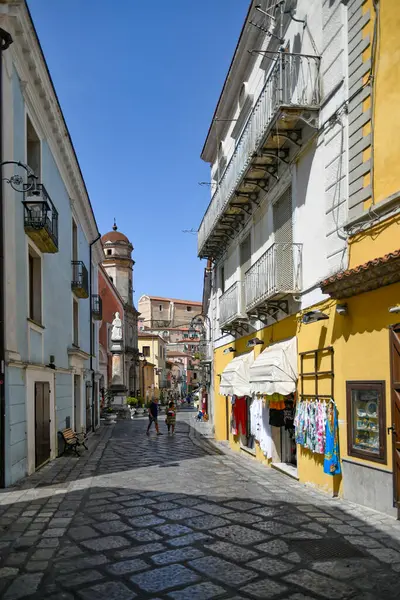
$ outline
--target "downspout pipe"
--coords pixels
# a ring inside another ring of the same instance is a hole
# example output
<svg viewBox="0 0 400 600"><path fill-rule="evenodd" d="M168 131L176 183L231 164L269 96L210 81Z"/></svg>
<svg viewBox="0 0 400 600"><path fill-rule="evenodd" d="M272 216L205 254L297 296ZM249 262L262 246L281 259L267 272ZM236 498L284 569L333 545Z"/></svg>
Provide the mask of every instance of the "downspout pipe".
<svg viewBox="0 0 400 600"><path fill-rule="evenodd" d="M3 101L3 51L7 50L13 42L12 36L4 29L0 28L0 180L0 279L0 487L4 488L6 483L5 470L6 466L5 457L5 415L6 411L5 398L5 330L4 326L5 320L5 292L4 285L5 277L4 254L4 211L3 182L2 166L3 158L3 124L4 120Z"/></svg>
<svg viewBox="0 0 400 600"><path fill-rule="evenodd" d="M89 245L89 264L90 274L89 278L90 282L90 293L89 297L90 301L90 361L91 381L92 385L91 390L91 395L92 431L96 430L95 429L94 416L95 418L95 403L94 392L95 388L94 381L95 377L93 367L94 344L93 333L93 307L92 290L93 286L92 281L93 276L92 257L92 251L93 245L99 241L101 237L100 233Z"/></svg>

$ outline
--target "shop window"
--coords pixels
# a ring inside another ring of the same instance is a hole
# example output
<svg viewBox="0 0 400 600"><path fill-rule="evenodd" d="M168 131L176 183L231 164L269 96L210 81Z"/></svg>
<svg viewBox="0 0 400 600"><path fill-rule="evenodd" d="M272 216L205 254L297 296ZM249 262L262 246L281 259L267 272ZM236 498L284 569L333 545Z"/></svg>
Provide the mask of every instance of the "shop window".
<svg viewBox="0 0 400 600"><path fill-rule="evenodd" d="M347 401L348 443L348 455L382 463L386 463L386 428L385 405L385 381L351 381L346 383Z"/></svg>

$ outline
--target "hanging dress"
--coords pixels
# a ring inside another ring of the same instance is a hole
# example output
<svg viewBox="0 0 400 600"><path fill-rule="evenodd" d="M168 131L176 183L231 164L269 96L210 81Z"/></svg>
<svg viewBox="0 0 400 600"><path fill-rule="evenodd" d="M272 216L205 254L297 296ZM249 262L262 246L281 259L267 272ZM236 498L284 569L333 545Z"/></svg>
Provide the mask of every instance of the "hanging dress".
<svg viewBox="0 0 400 600"><path fill-rule="evenodd" d="M325 456L324 463L324 473L332 475L336 475L341 473L339 446L338 419L336 406L333 402L329 402L327 410L326 429Z"/></svg>

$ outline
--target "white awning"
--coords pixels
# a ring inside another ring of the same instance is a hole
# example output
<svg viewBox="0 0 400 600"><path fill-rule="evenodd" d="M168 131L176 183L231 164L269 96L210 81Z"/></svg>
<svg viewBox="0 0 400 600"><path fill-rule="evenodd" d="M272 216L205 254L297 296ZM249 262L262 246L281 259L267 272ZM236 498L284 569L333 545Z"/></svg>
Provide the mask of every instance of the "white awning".
<svg viewBox="0 0 400 600"><path fill-rule="evenodd" d="M232 359L225 368L221 375L220 386L220 394L223 395L250 396L249 377L250 366L254 363L254 353L252 350L251 352L238 356Z"/></svg>
<svg viewBox="0 0 400 600"><path fill-rule="evenodd" d="M276 393L286 396L296 391L296 387L298 375L297 360L297 340L294 336L294 338L273 344L268 347L257 357L250 369L250 393L269 395Z"/></svg>

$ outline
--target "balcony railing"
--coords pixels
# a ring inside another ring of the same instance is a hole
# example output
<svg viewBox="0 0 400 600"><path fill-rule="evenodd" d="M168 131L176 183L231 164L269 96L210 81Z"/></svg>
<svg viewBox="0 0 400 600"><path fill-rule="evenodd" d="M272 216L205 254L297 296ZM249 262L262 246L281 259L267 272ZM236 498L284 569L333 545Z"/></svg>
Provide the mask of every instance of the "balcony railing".
<svg viewBox="0 0 400 600"><path fill-rule="evenodd" d="M24 227L27 234L35 243L40 250L45 253L58 253L58 213L47 192L43 184L36 184L31 190L28 185L24 195Z"/></svg>
<svg viewBox="0 0 400 600"><path fill-rule="evenodd" d="M285 243L275 243L252 265L245 275L245 304L246 312L250 311L264 302L273 298L279 295L292 294L301 292L302 244Z"/></svg>
<svg viewBox="0 0 400 600"><path fill-rule="evenodd" d="M234 152L225 170L204 216L198 232L198 250L199 254L221 215L225 209L247 169L254 155L260 148L265 138L268 129L281 107L318 109L320 102L319 72L320 58L316 57L283 53L278 58L249 117L246 125L239 139Z"/></svg>
<svg viewBox="0 0 400 600"><path fill-rule="evenodd" d="M246 315L244 311L244 289L243 282L239 281L232 285L220 298L220 310L219 323L221 328L231 323L237 319L245 319Z"/></svg>
<svg viewBox="0 0 400 600"><path fill-rule="evenodd" d="M92 318L96 320L102 320L102 300L100 296L98 295L92 295Z"/></svg>
<svg viewBox="0 0 400 600"><path fill-rule="evenodd" d="M81 261L72 261L72 276L71 287L75 294L80 298L89 298L88 279L88 272L83 262Z"/></svg>

